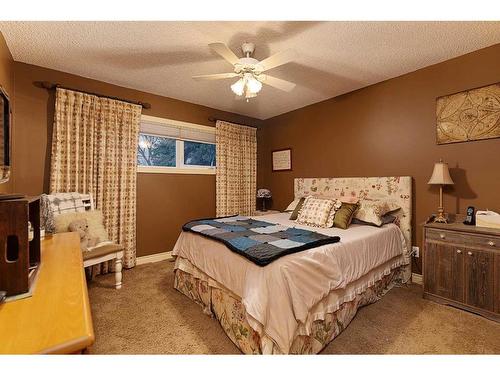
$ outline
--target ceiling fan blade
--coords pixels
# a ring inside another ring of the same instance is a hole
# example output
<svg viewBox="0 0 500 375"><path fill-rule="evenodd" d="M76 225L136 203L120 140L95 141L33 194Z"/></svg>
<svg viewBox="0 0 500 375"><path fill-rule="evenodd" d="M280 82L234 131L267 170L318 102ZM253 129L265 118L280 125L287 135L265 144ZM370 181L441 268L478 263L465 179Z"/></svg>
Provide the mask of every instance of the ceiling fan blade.
<svg viewBox="0 0 500 375"><path fill-rule="evenodd" d="M266 71L278 66L285 64L293 60L297 56L294 50L289 49L277 53L259 62L256 66L261 72Z"/></svg>
<svg viewBox="0 0 500 375"><path fill-rule="evenodd" d="M213 51L217 53L221 56L227 61L233 65L234 65L239 62L239 58L235 55L233 51L228 48L224 43L212 43L208 45Z"/></svg>
<svg viewBox="0 0 500 375"><path fill-rule="evenodd" d="M235 73L221 73L217 74L213 74L203 75L192 76L193 79L196 80L211 80L226 79L236 77L240 76L239 75Z"/></svg>
<svg viewBox="0 0 500 375"><path fill-rule="evenodd" d="M259 76L259 80L263 83L284 91L288 92L294 89L296 85L295 83L271 76L263 74Z"/></svg>

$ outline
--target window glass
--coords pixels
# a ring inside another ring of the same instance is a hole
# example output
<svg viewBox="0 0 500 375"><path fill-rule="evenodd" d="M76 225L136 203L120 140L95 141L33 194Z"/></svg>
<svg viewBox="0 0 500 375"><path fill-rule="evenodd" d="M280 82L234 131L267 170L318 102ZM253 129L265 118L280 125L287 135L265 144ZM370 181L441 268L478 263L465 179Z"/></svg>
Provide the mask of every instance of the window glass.
<svg viewBox="0 0 500 375"><path fill-rule="evenodd" d="M138 154L138 165L143 166L151 166L174 167L176 166L176 140L166 137L149 135L140 133L139 137Z"/></svg>
<svg viewBox="0 0 500 375"><path fill-rule="evenodd" d="M215 144L197 142L189 141L184 141L184 164L186 165L203 166L214 167L216 162L215 155Z"/></svg>

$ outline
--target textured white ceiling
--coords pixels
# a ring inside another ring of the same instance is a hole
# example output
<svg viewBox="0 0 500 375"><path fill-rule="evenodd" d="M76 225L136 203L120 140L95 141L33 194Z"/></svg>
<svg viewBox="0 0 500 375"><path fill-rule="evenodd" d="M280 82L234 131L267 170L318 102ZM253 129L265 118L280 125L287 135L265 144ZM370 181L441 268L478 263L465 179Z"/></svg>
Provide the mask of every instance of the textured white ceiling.
<svg viewBox="0 0 500 375"><path fill-rule="evenodd" d="M264 119L431 65L500 42L500 22L260 22L0 22L0 29L15 60L62 71L156 94L166 96L258 118ZM191 75L231 72L232 66L210 50L207 45L213 42L225 42L240 57L240 44L246 41L256 43L255 57L260 60L272 54L288 48L294 49L299 55L295 61L269 71L269 74L295 82L297 87L287 94L267 85L252 101L236 100L229 87L235 79L217 81L199 82L192 80Z"/></svg>

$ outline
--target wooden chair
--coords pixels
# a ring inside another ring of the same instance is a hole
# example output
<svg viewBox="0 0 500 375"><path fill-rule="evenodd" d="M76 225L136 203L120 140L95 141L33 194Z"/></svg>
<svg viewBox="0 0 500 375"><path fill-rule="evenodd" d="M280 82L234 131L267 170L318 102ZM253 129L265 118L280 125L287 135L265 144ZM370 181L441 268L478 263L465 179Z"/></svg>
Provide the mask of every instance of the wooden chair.
<svg viewBox="0 0 500 375"><path fill-rule="evenodd" d="M92 266L115 259L115 288L120 289L122 285L122 261L124 253L124 247L119 244L105 244L92 248L91 250L82 252L84 268L92 267ZM83 203L83 207L85 211L94 210L94 204L92 196L89 194L78 194ZM57 193L52 195L45 195L45 199L52 199L58 196ZM51 206L47 204L45 206L47 210L51 210ZM51 214L55 216L55 215L59 214L52 210ZM93 273L91 269L90 274L91 278L93 277Z"/></svg>
<svg viewBox="0 0 500 375"><path fill-rule="evenodd" d="M84 262L84 266L85 268L89 267L111 260L115 259L115 288L120 289L122 285L122 262L124 251L123 246L118 244L106 244L93 249L82 253ZM91 270L91 278L94 276Z"/></svg>

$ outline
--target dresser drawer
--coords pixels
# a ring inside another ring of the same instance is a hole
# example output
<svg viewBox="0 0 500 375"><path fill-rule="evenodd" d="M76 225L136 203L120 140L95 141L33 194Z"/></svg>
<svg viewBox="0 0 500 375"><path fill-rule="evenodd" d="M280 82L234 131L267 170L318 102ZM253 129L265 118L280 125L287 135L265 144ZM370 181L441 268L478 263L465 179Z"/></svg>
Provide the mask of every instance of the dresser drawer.
<svg viewBox="0 0 500 375"><path fill-rule="evenodd" d="M496 236L492 236L467 233L462 233L453 231L443 230L431 228L426 228L426 240L435 241L439 241L452 244L455 244L459 246L476 246L487 249L492 249L500 250L500 237Z"/></svg>

